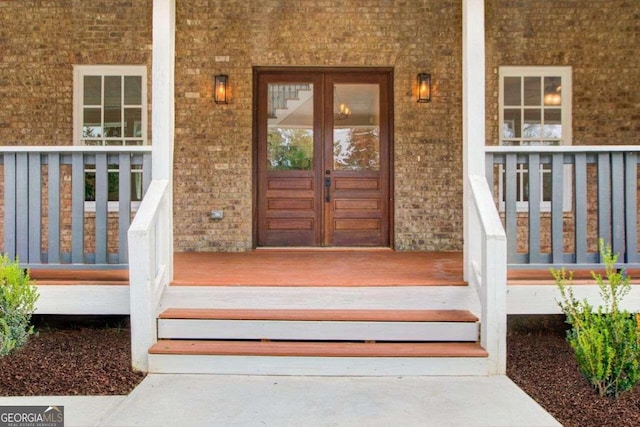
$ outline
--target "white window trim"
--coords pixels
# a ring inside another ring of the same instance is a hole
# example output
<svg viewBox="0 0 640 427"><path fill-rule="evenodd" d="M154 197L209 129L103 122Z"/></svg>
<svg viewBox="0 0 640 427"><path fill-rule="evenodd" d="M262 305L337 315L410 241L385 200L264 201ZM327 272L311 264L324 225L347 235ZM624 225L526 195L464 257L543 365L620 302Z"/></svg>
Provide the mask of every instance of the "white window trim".
<svg viewBox="0 0 640 427"><path fill-rule="evenodd" d="M149 145L147 124L148 109L147 86L147 65L74 65L73 70L73 118L73 141L74 145L82 145L81 141L81 137L83 114L83 103L84 79L82 78L86 75L140 76L142 77L141 87L142 107L141 122L142 120L142 135L140 139L144 140L144 145Z"/></svg>
<svg viewBox="0 0 640 427"><path fill-rule="evenodd" d="M560 76L562 80L562 102L560 107L562 120L562 137L559 145L572 145L572 66L499 66L499 79L498 108L499 112L498 123L499 145L503 145L503 136L502 129L504 121L504 77L549 77ZM572 175L572 165L564 165L564 182L569 184L564 192L563 211L568 212L572 211L572 193L571 189ZM501 212L505 212L505 206L503 190L503 170L501 166L498 176L499 208ZM528 212L530 203L518 201L516 207L516 212ZM540 200L540 212L551 212L551 202Z"/></svg>
<svg viewBox="0 0 640 427"><path fill-rule="evenodd" d="M148 114L147 79L147 65L73 65L73 144L82 146L81 138L83 115L84 81L83 77L86 75L117 76L141 76L141 89L142 107L141 120L143 145L149 145L147 124ZM84 206L86 212L96 212L96 201L85 201ZM107 212L118 212L119 208L119 202L115 201L109 201ZM131 201L131 211L136 212L140 205L141 201ZM94 146L98 149L102 146Z"/></svg>

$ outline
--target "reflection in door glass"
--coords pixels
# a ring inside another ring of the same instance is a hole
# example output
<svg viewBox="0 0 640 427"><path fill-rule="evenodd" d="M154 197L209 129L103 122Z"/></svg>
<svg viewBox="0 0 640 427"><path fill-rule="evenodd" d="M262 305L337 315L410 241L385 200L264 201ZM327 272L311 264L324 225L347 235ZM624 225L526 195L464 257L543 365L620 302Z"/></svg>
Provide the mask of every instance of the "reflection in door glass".
<svg viewBox="0 0 640 427"><path fill-rule="evenodd" d="M267 152L267 169L272 170L311 170L313 162L313 85L308 83L273 83L268 85Z"/></svg>
<svg viewBox="0 0 640 427"><path fill-rule="evenodd" d="M350 171L379 170L380 162L379 91L378 84L335 84L334 89L333 145L334 160L333 164L334 170Z"/></svg>

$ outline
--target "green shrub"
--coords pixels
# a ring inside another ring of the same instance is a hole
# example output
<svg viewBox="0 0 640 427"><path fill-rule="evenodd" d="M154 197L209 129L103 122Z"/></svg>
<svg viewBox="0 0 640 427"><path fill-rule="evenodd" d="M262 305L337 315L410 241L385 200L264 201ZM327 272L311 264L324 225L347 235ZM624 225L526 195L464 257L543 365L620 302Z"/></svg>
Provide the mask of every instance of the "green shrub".
<svg viewBox="0 0 640 427"><path fill-rule="evenodd" d="M551 271L562 296L559 303L571 328L567 333L567 339L574 352L580 371L595 388L601 396L617 397L620 393L632 389L640 379L640 318L620 308L620 303L630 290L630 277L623 272L617 271L615 265L618 255L613 255L610 247L600 240L600 252L605 265L606 281L601 275L591 272L596 281L604 304L595 310L586 300L576 300L571 285L573 273L567 274L565 269Z"/></svg>
<svg viewBox="0 0 640 427"><path fill-rule="evenodd" d="M26 343L28 338L33 332L33 328L30 324L31 317L35 307L35 303L38 298L37 290L31 283L28 272L21 268L17 262L12 261L5 255L0 257L0 357L5 356Z"/></svg>

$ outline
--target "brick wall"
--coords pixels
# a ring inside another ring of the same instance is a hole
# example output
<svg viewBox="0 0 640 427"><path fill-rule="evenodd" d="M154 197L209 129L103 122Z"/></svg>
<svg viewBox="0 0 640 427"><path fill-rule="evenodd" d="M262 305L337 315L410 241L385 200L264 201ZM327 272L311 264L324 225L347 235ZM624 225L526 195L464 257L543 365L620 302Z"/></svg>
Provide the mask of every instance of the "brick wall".
<svg viewBox="0 0 640 427"><path fill-rule="evenodd" d="M303 0L293 1L267 0L259 2L230 0L177 2L176 77L175 205L176 249L206 251L210 250L243 251L252 248L252 66L394 66L395 247L402 250L460 250L462 246L461 109L461 2L457 0L431 2L349 1ZM230 75L232 102L227 106L214 105L211 95L212 76L219 73ZM433 101L428 104L417 104L412 92L417 72L431 72L433 80ZM208 218L208 212L213 208L225 210L225 218L217 223ZM229 56L229 62L216 62L215 56Z"/></svg>
<svg viewBox="0 0 640 427"><path fill-rule="evenodd" d="M176 250L206 250L243 251L252 247L252 66L394 66L394 172L395 248L402 250L461 250L462 242L461 0L440 0L436 2L371 0L338 1L320 0L266 0L259 2L240 0L186 0L177 2L176 43L175 238ZM636 0L600 0L594 3L577 0L486 0L487 55L487 144L497 141L497 68L501 65L571 65L573 69L573 144L639 144L640 126L639 58L635 50L638 45L640 6ZM67 145L72 139L72 65L77 64L149 64L151 60L151 0L53 0L0 0L0 98L0 144ZM231 78L232 100L228 106L213 105L210 86L214 74L227 73ZM417 72L431 72L433 79L433 101L428 104L417 104L412 92ZM210 209L224 209L226 218L217 223L208 218ZM216 56L229 56L229 62L216 62Z"/></svg>

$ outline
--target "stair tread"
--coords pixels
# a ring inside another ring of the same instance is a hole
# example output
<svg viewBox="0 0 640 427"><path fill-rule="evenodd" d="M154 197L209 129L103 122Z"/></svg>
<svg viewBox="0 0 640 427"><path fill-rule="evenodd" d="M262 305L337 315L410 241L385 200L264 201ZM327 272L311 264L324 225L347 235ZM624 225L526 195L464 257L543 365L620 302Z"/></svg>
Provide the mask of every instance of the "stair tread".
<svg viewBox="0 0 640 427"><path fill-rule="evenodd" d="M355 309L206 309L184 308L174 308L163 311L159 316L160 319L189 319L212 320L237 320L310 321L367 321L390 322L477 322L478 318L467 310L395 310Z"/></svg>
<svg viewBox="0 0 640 427"><path fill-rule="evenodd" d="M270 342L254 341L212 341L190 340L160 340L149 349L149 354L182 355L213 355L258 356L339 357L487 357L487 352L477 343L388 343L316 342L302 342L274 341Z"/></svg>

